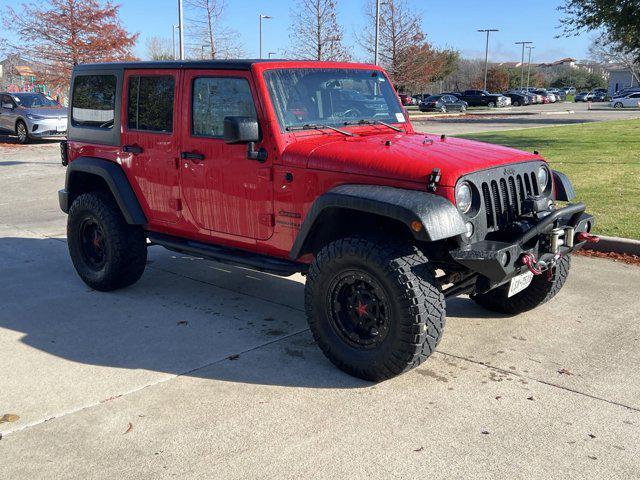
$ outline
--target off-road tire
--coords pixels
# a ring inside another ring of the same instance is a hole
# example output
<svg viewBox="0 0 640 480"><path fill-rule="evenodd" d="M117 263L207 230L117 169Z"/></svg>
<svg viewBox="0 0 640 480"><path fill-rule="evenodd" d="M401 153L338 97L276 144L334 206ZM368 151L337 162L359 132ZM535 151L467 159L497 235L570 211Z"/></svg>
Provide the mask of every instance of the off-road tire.
<svg viewBox="0 0 640 480"><path fill-rule="evenodd" d="M67 226L68 247L73 264L77 272L84 282L92 288L101 291L110 291L132 285L142 276L146 265L147 255L146 236L140 227L127 224L115 202L110 195L102 192L92 192L80 195L73 202L69 211ZM91 264L83 250L81 226L86 222L94 222L103 232L103 237L104 264L98 268Z"/></svg>
<svg viewBox="0 0 640 480"><path fill-rule="evenodd" d="M551 279L549 279L546 272L540 275L534 276L531 283L527 288L511 297L508 297L509 283L479 295L475 295L471 297L477 304L492 311L500 313L514 315L531 310L545 303L553 298L562 288L569 274L571 260L571 256L562 256L552 271Z"/></svg>
<svg viewBox="0 0 640 480"><path fill-rule="evenodd" d="M18 120L16 123L16 134L18 139L18 143L22 144L26 144L30 142L30 138L27 125L23 120Z"/></svg>
<svg viewBox="0 0 640 480"><path fill-rule="evenodd" d="M305 307L310 328L315 340L329 360L346 373L369 381L381 381L398 375L415 367L424 361L433 353L441 338L445 322L445 300L436 283L426 257L414 246L406 242L370 237L347 237L328 244L318 252L309 270L305 290ZM330 305L331 285L335 278L353 270L365 273L379 283L389 302L389 327L383 341L372 349L361 349L346 342L338 331L332 318L332 309Z"/></svg>

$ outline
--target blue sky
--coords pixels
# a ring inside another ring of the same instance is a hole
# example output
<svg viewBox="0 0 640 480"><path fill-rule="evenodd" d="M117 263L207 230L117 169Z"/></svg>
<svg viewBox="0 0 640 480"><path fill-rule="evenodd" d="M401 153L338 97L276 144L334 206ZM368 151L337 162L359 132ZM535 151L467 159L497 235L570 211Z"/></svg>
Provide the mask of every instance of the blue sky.
<svg viewBox="0 0 640 480"><path fill-rule="evenodd" d="M533 2L517 2L502 0L475 1L469 0L406 0L416 12L431 43L441 47L451 47L460 51L466 57L484 57L484 36L475 31L480 28L499 28L500 32L491 35L490 58L497 61L520 60L521 48L513 43L522 40L535 42L534 62L552 61L568 56L580 59L586 57L590 38L588 34L573 38L556 39L561 13L556 10L561 0L537 0ZM264 22L264 52L272 51L281 54L289 45L289 13L296 0L227 0L227 7L223 20L224 24L238 32L240 40L248 57L258 57L258 13L266 13L275 18ZM127 29L141 33L136 53L143 58L145 40L153 35L170 38L172 25L177 22L177 0L120 0L121 16ZM366 23L363 11L366 0L338 0L339 20L344 28L347 42L354 44L354 57L361 59L366 58L356 45L353 33L369 27ZM1 7L17 2L10 0L0 0Z"/></svg>

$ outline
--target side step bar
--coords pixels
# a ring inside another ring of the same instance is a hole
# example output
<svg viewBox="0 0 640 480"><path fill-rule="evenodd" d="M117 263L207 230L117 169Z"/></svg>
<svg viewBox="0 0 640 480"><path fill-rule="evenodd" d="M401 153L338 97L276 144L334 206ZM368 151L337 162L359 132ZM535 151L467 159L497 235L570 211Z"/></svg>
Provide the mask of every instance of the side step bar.
<svg viewBox="0 0 640 480"><path fill-rule="evenodd" d="M218 245L213 245L154 232L147 232L147 236L152 244L156 244L176 252L209 259L228 264L282 276L288 276L298 273L304 273L310 268L307 264L271 257L242 250Z"/></svg>

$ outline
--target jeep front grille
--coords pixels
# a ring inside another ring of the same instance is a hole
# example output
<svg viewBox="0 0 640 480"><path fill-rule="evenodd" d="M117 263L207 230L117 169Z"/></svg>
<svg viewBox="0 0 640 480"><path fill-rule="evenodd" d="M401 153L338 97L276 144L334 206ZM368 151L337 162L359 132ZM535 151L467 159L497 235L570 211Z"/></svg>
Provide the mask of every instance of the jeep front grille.
<svg viewBox="0 0 640 480"><path fill-rule="evenodd" d="M493 230L500 229L509 223L513 221L522 214L522 203L527 197L540 194L539 193L535 172L525 172L517 174L501 176L502 177L482 182L481 186L482 198L485 209L487 230Z"/></svg>

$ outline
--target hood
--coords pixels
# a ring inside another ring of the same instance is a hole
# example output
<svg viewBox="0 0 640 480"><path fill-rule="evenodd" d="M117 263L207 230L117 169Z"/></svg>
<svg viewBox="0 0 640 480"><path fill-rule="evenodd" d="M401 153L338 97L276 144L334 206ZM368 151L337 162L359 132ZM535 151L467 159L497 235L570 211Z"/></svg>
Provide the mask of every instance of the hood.
<svg viewBox="0 0 640 480"><path fill-rule="evenodd" d="M311 169L380 177L426 184L430 175L434 168L439 168L441 172L440 186L453 186L461 176L472 172L506 164L538 160L542 160L538 155L506 147L474 141L449 137L442 140L440 136L432 135L399 133L395 134L363 135L354 137L318 136L290 144L285 150L283 158L285 163L294 164Z"/></svg>
<svg viewBox="0 0 640 480"><path fill-rule="evenodd" d="M29 114L40 115L48 118L67 117L67 107L33 107L29 108L21 107L24 112Z"/></svg>

